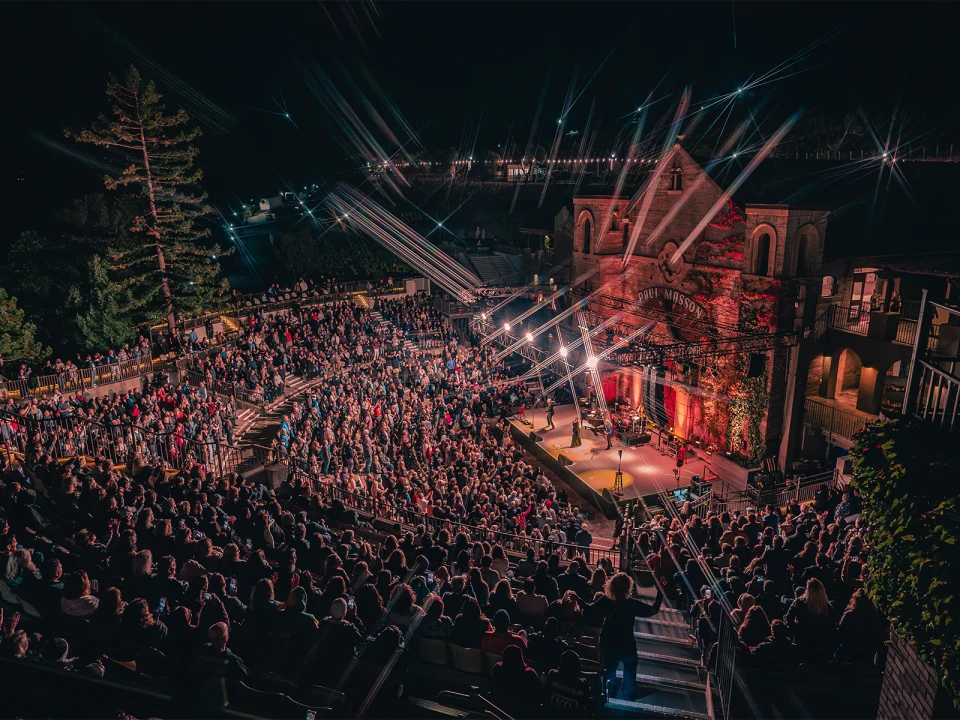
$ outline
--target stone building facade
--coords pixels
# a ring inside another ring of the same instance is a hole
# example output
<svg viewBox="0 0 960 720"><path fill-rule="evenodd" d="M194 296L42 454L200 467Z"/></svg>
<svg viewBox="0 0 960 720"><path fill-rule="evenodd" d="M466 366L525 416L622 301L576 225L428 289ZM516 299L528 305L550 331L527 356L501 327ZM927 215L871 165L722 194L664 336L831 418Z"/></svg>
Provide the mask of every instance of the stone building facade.
<svg viewBox="0 0 960 720"><path fill-rule="evenodd" d="M821 285L821 270L827 211L783 205L739 205L725 196L723 188L678 144L635 195L632 190L619 195L584 195L574 197L574 277L593 267L599 270L588 285L599 294L589 309L598 321L618 311L608 298L655 311L656 321L640 338L660 346L698 340L711 333L724 338L799 329L814 312ZM791 431L789 422L796 368L796 347L764 352L765 360L744 355L727 355L690 363L664 362L660 368L605 367L607 377L616 376L618 397L635 407L641 405L648 414L683 439L739 455L741 463L781 454L782 436ZM651 321L626 312L613 333L623 335ZM675 252L691 234L695 239L674 262ZM710 222L697 233L699 224L710 214ZM633 250L625 262L625 253L632 242Z"/></svg>

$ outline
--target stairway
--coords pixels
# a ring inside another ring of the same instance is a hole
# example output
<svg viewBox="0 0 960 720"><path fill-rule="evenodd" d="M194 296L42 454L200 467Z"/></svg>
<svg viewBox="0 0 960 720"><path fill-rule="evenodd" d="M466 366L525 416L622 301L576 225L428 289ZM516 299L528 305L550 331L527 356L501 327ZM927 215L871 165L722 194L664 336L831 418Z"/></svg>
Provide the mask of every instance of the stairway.
<svg viewBox="0 0 960 720"><path fill-rule="evenodd" d="M230 315L221 315L221 320L223 323L224 329L224 333L228 335L238 331L240 328L240 323L238 319Z"/></svg>
<svg viewBox="0 0 960 720"><path fill-rule="evenodd" d="M380 312L376 310L374 310L369 313L374 321L381 326L381 327L391 331L397 328L396 326L385 320ZM418 350L418 345L404 336L403 343L403 349L405 353L407 353Z"/></svg>
<svg viewBox="0 0 960 720"><path fill-rule="evenodd" d="M272 442L276 437L280 420L293 409L294 402L302 400L305 392L323 383L323 378L317 378L309 381L302 377L287 373L285 383L284 394L266 407L263 412L255 415L251 423L246 429L244 438L247 443L269 447Z"/></svg>
<svg viewBox="0 0 960 720"><path fill-rule="evenodd" d="M702 666L698 645L692 636L689 618L680 610L662 607L658 614L649 618L636 618L634 630L638 659L635 690L631 699L608 698L606 707L617 714L679 718L694 720L711 720L713 711L706 668ZM641 594L653 593L652 588L643 588ZM622 679L622 670L618 670L617 678Z"/></svg>

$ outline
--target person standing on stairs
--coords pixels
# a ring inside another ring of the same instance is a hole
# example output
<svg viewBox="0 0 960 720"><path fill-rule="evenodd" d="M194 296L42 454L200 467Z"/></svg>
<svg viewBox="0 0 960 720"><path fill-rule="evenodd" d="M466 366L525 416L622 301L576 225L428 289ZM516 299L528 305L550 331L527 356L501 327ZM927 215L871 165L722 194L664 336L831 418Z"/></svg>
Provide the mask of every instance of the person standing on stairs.
<svg viewBox="0 0 960 720"><path fill-rule="evenodd" d="M620 698L632 702L636 678L638 657L634 631L636 618L652 617L660 611L663 596L659 589L654 603L649 605L634 596L634 583L630 576L620 571L607 581L604 596L594 603L604 603L606 618L603 623L599 642L608 696L613 697L618 667L623 664L623 679L620 689Z"/></svg>

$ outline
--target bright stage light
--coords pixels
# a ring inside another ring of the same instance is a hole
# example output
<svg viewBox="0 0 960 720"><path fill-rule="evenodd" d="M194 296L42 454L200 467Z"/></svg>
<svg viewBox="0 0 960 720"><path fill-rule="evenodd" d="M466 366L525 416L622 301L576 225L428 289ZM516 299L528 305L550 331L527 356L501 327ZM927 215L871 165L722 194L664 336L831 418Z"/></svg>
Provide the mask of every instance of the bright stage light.
<svg viewBox="0 0 960 720"><path fill-rule="evenodd" d="M587 365L590 369L595 369L598 365L598 361L596 357L589 357L586 363Z"/></svg>
<svg viewBox="0 0 960 720"><path fill-rule="evenodd" d="M481 313L481 318L485 320L487 319L487 314L485 313Z"/></svg>
<svg viewBox="0 0 960 720"><path fill-rule="evenodd" d="M505 323L504 325L504 329L505 331L509 331L511 328L510 324L509 323Z"/></svg>
<svg viewBox="0 0 960 720"><path fill-rule="evenodd" d="M526 335L526 340L531 343L535 340L534 339L533 334L528 332Z"/></svg>
<svg viewBox="0 0 960 720"><path fill-rule="evenodd" d="M565 358L567 357L569 352L567 348L565 347L561 347L559 352L560 352L561 357Z"/></svg>

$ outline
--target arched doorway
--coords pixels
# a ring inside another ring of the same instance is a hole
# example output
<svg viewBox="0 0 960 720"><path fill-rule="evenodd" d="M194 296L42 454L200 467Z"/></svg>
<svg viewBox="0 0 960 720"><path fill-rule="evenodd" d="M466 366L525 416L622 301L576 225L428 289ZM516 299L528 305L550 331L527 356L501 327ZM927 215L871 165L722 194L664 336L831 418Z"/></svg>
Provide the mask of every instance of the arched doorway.
<svg viewBox="0 0 960 720"><path fill-rule="evenodd" d="M588 255L591 251L591 241L592 225L589 217L584 219L583 226L583 253Z"/></svg>
<svg viewBox="0 0 960 720"><path fill-rule="evenodd" d="M845 348L838 357L835 389L833 394L837 407L850 411L857 408L863 368L861 360L857 353L849 348Z"/></svg>

